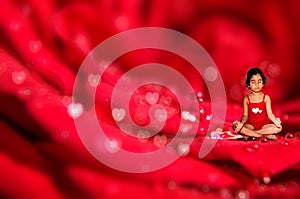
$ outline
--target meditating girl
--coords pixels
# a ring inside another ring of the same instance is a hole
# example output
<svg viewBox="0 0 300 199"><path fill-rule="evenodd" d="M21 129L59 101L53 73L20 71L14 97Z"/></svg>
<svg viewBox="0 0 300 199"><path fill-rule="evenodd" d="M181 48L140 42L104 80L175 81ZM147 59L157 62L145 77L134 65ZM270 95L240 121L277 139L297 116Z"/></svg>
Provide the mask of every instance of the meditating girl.
<svg viewBox="0 0 300 199"><path fill-rule="evenodd" d="M262 71L258 68L252 68L248 71L246 81L246 86L252 91L248 95L243 98L243 114L241 120L233 122L233 129L237 132L242 133L246 138L253 137L260 137L264 136L270 139L276 140L276 134L281 132L282 128L280 119L275 117L272 111L271 104L271 100L269 96L264 94L262 91L263 86L266 84L266 78Z"/></svg>

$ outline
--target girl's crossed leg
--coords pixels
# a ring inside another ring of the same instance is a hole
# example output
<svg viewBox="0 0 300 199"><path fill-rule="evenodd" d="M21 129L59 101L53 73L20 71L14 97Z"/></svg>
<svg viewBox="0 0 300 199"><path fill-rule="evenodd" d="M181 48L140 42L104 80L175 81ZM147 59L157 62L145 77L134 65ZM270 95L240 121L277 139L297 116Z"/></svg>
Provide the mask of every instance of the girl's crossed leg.
<svg viewBox="0 0 300 199"><path fill-rule="evenodd" d="M279 127L278 127L274 124L266 124L260 129L259 130L255 130L254 126L250 124L246 124L241 128L240 133L245 135L247 136L256 137L258 138L263 136L264 135L269 139L276 139L275 133L276 134L280 132L281 132L282 128L281 126Z"/></svg>

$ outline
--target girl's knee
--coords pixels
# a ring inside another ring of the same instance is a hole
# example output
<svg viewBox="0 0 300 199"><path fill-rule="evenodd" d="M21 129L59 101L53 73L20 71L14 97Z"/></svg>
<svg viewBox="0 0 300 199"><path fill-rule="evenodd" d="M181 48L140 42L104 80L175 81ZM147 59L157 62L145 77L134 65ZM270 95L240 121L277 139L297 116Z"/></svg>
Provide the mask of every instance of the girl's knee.
<svg viewBox="0 0 300 199"><path fill-rule="evenodd" d="M282 127L276 127L275 125L275 132L276 134L281 132L282 131Z"/></svg>

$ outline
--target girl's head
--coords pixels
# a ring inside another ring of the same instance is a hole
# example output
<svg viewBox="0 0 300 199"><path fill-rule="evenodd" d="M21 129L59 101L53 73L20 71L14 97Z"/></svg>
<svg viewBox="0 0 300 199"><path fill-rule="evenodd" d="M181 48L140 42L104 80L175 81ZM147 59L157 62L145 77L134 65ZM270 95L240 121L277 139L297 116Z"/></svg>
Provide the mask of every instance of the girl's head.
<svg viewBox="0 0 300 199"><path fill-rule="evenodd" d="M263 86L264 85L266 84L267 80L265 76L262 71L258 68L251 68L247 73L247 77L245 82L247 87L249 88L250 86L251 78L256 75L260 75L262 82Z"/></svg>

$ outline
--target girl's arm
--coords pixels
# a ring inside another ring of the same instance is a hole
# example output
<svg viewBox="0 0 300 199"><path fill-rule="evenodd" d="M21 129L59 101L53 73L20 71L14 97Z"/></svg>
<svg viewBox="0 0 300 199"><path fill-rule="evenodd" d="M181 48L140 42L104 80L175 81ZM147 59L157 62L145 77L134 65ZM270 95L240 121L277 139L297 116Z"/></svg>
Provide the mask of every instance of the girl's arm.
<svg viewBox="0 0 300 199"><path fill-rule="evenodd" d="M233 130L234 128L235 132L239 132L248 119L248 102L247 97L244 97L243 102L243 114L240 121L238 122L239 121L235 121L233 124Z"/></svg>
<svg viewBox="0 0 300 199"><path fill-rule="evenodd" d="M266 107L266 109L268 117L277 127L281 127L281 122L279 118L276 118L272 111L271 104L271 100L269 96L267 94L265 97Z"/></svg>
<svg viewBox="0 0 300 199"><path fill-rule="evenodd" d="M242 117L240 121L240 124L241 122L243 126L247 121L248 119L248 100L246 95L243 99L243 113Z"/></svg>

